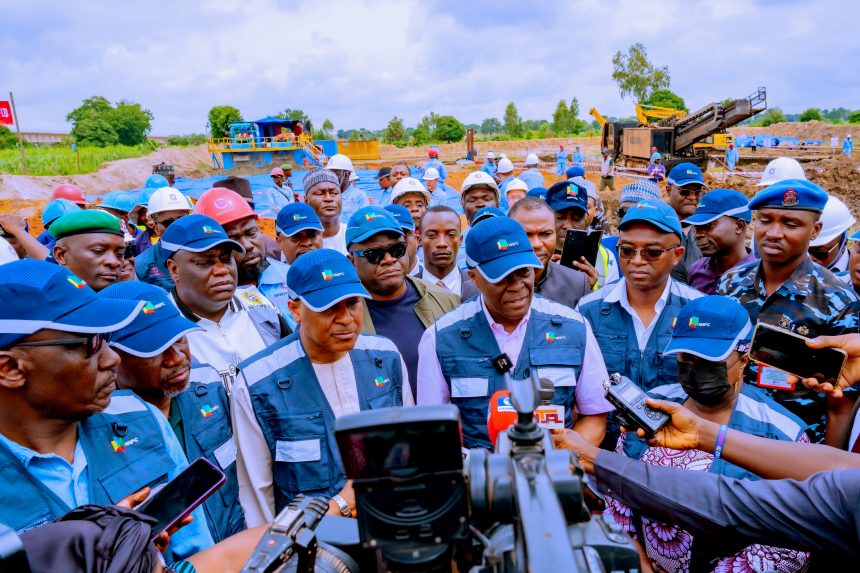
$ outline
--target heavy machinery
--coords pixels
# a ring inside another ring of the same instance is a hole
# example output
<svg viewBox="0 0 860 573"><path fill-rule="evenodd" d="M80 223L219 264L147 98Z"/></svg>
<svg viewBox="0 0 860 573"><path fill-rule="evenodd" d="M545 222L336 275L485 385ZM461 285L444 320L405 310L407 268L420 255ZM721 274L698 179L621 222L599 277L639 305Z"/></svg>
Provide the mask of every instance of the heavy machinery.
<svg viewBox="0 0 860 573"><path fill-rule="evenodd" d="M760 87L755 93L746 98L734 100L726 104L713 102L693 112L680 116L678 110L637 105L637 122L608 122L593 108L589 111L602 126L601 148L610 150L619 165L635 164L650 161L653 146L663 155L663 162L667 170L682 162L691 162L703 169L707 169L708 149L724 149L731 141L731 135L726 133L727 129L766 109L766 88ZM653 123L648 121L650 117L657 118Z"/></svg>

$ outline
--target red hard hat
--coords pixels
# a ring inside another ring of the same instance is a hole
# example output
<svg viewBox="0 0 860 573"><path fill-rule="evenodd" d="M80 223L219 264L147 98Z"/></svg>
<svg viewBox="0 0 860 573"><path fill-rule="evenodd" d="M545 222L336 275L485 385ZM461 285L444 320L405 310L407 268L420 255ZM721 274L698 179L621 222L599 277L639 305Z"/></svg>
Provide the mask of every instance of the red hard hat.
<svg viewBox="0 0 860 573"><path fill-rule="evenodd" d="M438 151L434 149L430 149L428 153L429 156L432 157L438 157Z"/></svg>
<svg viewBox="0 0 860 573"><path fill-rule="evenodd" d="M223 226L229 223L248 217L258 218L257 214L253 211L246 199L237 193L229 189L221 187L216 187L208 190L201 195L194 208L194 213L211 217Z"/></svg>
<svg viewBox="0 0 860 573"><path fill-rule="evenodd" d="M66 199L80 206L86 206L87 204L84 194L81 188L73 184L64 183L57 186L52 193L52 199Z"/></svg>

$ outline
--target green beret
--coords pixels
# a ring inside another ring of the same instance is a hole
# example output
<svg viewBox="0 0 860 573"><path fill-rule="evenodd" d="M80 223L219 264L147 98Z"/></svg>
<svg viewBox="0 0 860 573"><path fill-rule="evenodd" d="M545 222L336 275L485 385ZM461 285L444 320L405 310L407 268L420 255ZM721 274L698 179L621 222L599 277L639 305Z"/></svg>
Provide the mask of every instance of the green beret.
<svg viewBox="0 0 860 573"><path fill-rule="evenodd" d="M50 227L49 232L55 239L59 239L75 235L95 233L106 233L124 236L120 226L120 219L106 212L98 210L80 210L63 215L54 221Z"/></svg>

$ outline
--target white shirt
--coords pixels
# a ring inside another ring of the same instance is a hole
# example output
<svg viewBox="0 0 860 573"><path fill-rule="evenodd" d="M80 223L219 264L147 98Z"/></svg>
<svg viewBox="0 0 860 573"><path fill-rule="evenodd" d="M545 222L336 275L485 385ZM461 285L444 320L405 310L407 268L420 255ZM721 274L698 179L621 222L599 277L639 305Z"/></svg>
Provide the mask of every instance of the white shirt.
<svg viewBox="0 0 860 573"><path fill-rule="evenodd" d="M612 289L604 298L605 302L612 303L618 302L623 309L631 316L640 351L644 350L661 314L667 303L671 285L672 279L669 278L660 297L656 302L654 306L655 315L647 327L630 304L628 299L626 285L626 280L623 276Z"/></svg>
<svg viewBox="0 0 860 573"><path fill-rule="evenodd" d="M600 175L603 177L610 176L614 176L615 172L614 160L611 156L602 160L601 166L601 170Z"/></svg>
<svg viewBox="0 0 860 573"><path fill-rule="evenodd" d="M447 275L441 279L434 276L429 270L425 268L424 280L436 284L439 280L443 283L445 288L450 292L460 295L462 288L462 276L459 268L455 265L452 271ZM487 319L490 320L489 314Z"/></svg>
<svg viewBox="0 0 860 573"><path fill-rule="evenodd" d="M240 375L236 381L230 398L234 437L237 447L237 468L239 488L239 500L245 513L248 528L268 523L274 519L274 493L272 457L253 409L245 377ZM349 354L332 364L312 364L317 379L336 418L346 414L359 412L360 408L354 371ZM403 384L402 399L404 406L414 406L414 402L405 364L401 358ZM249 465L246 460L254 460Z"/></svg>
<svg viewBox="0 0 860 573"><path fill-rule="evenodd" d="M346 225L342 223L340 223L339 231L333 236L323 238L323 248L333 249L345 255L348 255L345 237Z"/></svg>

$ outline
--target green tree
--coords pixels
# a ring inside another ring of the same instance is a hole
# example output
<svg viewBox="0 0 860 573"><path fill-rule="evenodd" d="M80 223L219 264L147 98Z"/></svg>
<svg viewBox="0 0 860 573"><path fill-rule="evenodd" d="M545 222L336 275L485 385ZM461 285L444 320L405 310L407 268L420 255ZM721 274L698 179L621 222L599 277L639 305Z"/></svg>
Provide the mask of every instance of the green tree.
<svg viewBox="0 0 860 573"><path fill-rule="evenodd" d="M780 108L775 107L767 110L762 117L758 125L765 127L778 123L784 122L786 119L784 114Z"/></svg>
<svg viewBox="0 0 860 573"><path fill-rule="evenodd" d="M480 133L486 135L493 135L498 134L502 132L504 128L501 122L496 118L487 118L482 121L479 129Z"/></svg>
<svg viewBox="0 0 860 573"><path fill-rule="evenodd" d="M403 120L395 116L388 124L384 131L383 141L390 144L402 142L405 130Z"/></svg>
<svg viewBox="0 0 860 573"><path fill-rule="evenodd" d="M72 124L71 137L78 143L99 146L118 144L134 146L145 142L147 135L151 129L152 113L134 102L120 101L115 107L103 96L94 96L84 100L81 105L70 112L66 118Z"/></svg>
<svg viewBox="0 0 860 573"><path fill-rule="evenodd" d="M572 125L571 118L576 116L572 116L564 99L559 101L553 116L552 128L556 135L561 135L570 133L572 130Z"/></svg>
<svg viewBox="0 0 860 573"><path fill-rule="evenodd" d="M688 111L684 99L668 89L658 89L650 94L650 96L640 103L653 106L670 108L679 110Z"/></svg>
<svg viewBox="0 0 860 573"><path fill-rule="evenodd" d="M514 103L510 102L505 109L504 118L504 124L505 132L512 137L520 137L523 133L522 121L519 115L516 107Z"/></svg>
<svg viewBox="0 0 860 573"><path fill-rule="evenodd" d="M435 128L431 135L435 139L447 142L456 142L462 140L465 134L466 130L465 126L455 118L449 115L444 115L436 117Z"/></svg>
<svg viewBox="0 0 860 573"><path fill-rule="evenodd" d="M119 136L111 123L106 116L93 115L84 117L76 122L72 132L75 142L81 145L87 145L99 147L104 147L110 145L115 145L119 143Z"/></svg>
<svg viewBox="0 0 860 573"><path fill-rule="evenodd" d="M412 131L412 141L413 145L420 146L429 143L431 139L431 135L426 126L420 124Z"/></svg>
<svg viewBox="0 0 860 573"><path fill-rule="evenodd" d="M570 103L569 112L571 123L579 119L580 108L578 100L576 97L573 97Z"/></svg>
<svg viewBox="0 0 860 573"><path fill-rule="evenodd" d="M331 137L334 130L334 124L328 119L324 119L322 126L322 131L323 135L327 138Z"/></svg>
<svg viewBox="0 0 860 573"><path fill-rule="evenodd" d="M858 111L851 112L848 116L847 121L852 124L860 124L860 110L856 110Z"/></svg>
<svg viewBox="0 0 860 573"><path fill-rule="evenodd" d="M208 116L208 127L212 138L220 138L229 136L230 123L243 121L242 113L236 108L227 104L222 106L216 106L210 109Z"/></svg>
<svg viewBox="0 0 860 573"><path fill-rule="evenodd" d="M4 125L0 125L0 150L5 149L15 149L17 146L17 137L9 128Z"/></svg>
<svg viewBox="0 0 860 573"><path fill-rule="evenodd" d="M664 88L668 88L670 84L670 74L667 66L657 67L648 61L647 50L642 43L637 43L630 46L626 54L619 51L612 58L613 69L612 78L618 85L621 97L633 96L635 100L641 102L647 99L652 92Z"/></svg>
<svg viewBox="0 0 860 573"><path fill-rule="evenodd" d="M148 110L142 108L140 104L121 100L109 115L112 124L118 136L120 144L130 146L140 145L146 141L151 128L151 123L153 119L153 114Z"/></svg>
<svg viewBox="0 0 860 573"><path fill-rule="evenodd" d="M808 108L800 114L799 118L798 118L800 122L805 122L814 120L821 121L823 120L822 114L818 108Z"/></svg>

